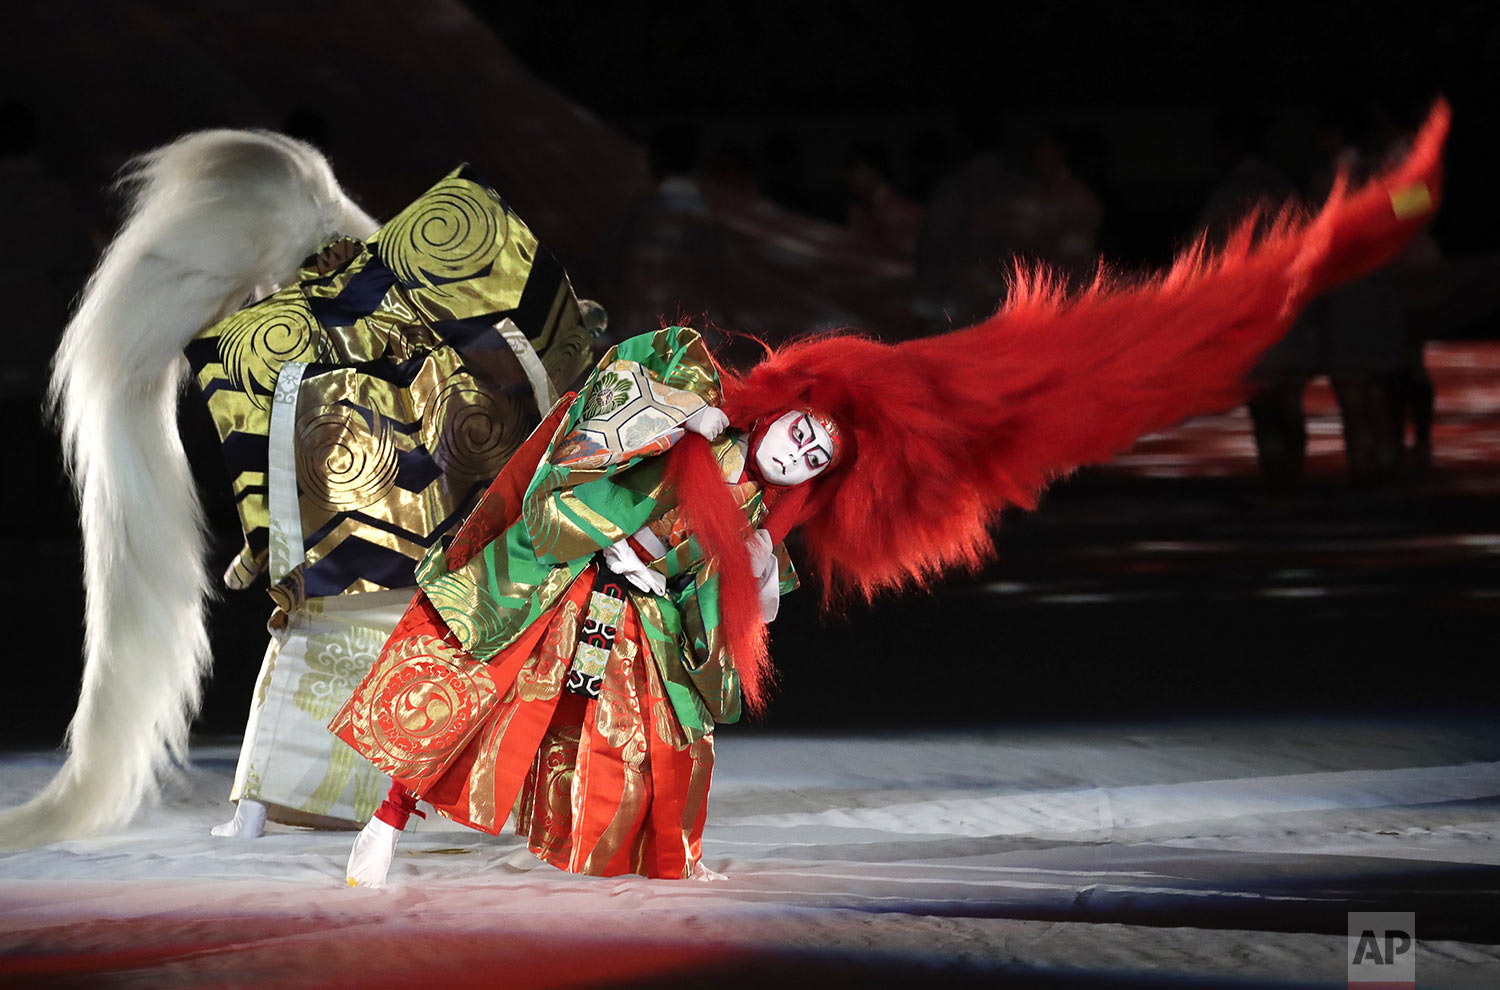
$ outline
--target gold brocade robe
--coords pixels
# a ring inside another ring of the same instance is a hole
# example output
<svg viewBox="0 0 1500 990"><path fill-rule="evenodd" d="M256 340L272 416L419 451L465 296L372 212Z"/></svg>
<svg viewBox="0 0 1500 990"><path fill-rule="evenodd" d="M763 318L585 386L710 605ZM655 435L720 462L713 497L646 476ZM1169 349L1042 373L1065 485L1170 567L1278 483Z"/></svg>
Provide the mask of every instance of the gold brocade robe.
<svg viewBox="0 0 1500 990"><path fill-rule="evenodd" d="M687 876L698 860L716 722L734 722L740 715L739 680L720 636L716 569L685 530L658 458L682 435L684 421L719 393L713 366L696 333L681 327L628 340L606 356L579 396L559 405L500 475L447 549L434 549L418 569L419 592L369 674L329 725L337 736L447 817L496 834L511 811L536 854L566 870ZM668 593L658 596L622 588L614 598L596 588L598 552L647 526L669 549L653 566L668 580ZM712 446L752 527L766 514L759 486L745 480L743 442L728 435ZM604 611L619 628L605 654L586 661L582 630ZM564 689L564 680L583 662L597 663L598 693L585 698ZM796 583L782 548L777 548L785 591Z"/></svg>
<svg viewBox="0 0 1500 990"><path fill-rule="evenodd" d="M650 565L667 579L669 591L664 597L631 592L676 716L690 739L709 733L717 722L735 722L740 716L739 682L719 629L717 567L705 562L695 540L678 525L675 496L664 483L663 453L682 435L685 419L706 405L718 403L722 394L715 367L700 336L689 328L671 327L627 340L609 352L559 422L516 510L517 519L503 523L488 494L447 552L431 552L418 569L418 585L461 645L477 662L487 660L545 614L601 550L648 526L654 528L669 551ZM728 432L711 446L753 530L767 514L759 486L745 477L744 439ZM796 586L796 578L783 546L777 546L783 594Z"/></svg>
<svg viewBox="0 0 1500 990"><path fill-rule="evenodd" d="M591 336L566 275L517 215L466 167L444 179L364 242L339 239L310 260L291 284L200 333L186 352L222 440L247 544L226 580L243 588L269 565L275 602L289 612L305 598L412 586L415 565L440 538L450 533L553 402L556 387L570 385L591 363Z"/></svg>

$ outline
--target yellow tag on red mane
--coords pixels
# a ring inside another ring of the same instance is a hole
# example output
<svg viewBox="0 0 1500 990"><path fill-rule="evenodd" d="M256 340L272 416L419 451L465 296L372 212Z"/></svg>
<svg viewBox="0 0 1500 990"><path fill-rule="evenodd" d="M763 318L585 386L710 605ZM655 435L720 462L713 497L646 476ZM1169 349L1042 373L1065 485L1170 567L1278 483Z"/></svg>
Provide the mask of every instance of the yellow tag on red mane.
<svg viewBox="0 0 1500 990"><path fill-rule="evenodd" d="M1411 219L1432 211L1433 201L1429 187L1424 182L1416 182L1391 192L1390 197L1394 212L1398 219Z"/></svg>

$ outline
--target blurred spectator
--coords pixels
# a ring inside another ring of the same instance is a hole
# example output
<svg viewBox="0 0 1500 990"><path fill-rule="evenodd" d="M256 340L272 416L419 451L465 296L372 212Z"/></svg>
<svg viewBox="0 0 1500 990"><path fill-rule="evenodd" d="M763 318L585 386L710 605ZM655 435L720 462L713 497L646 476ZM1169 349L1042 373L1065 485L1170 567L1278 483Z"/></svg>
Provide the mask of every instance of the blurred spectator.
<svg viewBox="0 0 1500 990"><path fill-rule="evenodd" d="M1434 393L1422 360L1423 336L1412 314L1412 288L1441 262L1434 240L1420 232L1392 264L1315 300L1285 338L1264 356L1251 376L1258 388L1249 402L1262 478L1269 491L1288 492L1299 482L1306 456L1307 432L1303 401L1307 382L1317 374L1327 374L1339 408L1349 477L1357 486L1394 480L1406 469L1423 470L1430 466ZM1291 199L1292 185L1269 164L1263 152L1264 121L1254 114L1239 113L1222 116L1216 128L1216 154L1229 175L1211 194L1200 222L1211 242L1221 240L1239 219L1262 206L1274 206ZM1325 199L1339 170L1358 183L1406 152L1400 132L1379 111L1365 111L1362 116L1331 117L1320 130L1319 141L1328 164L1313 184L1313 201ZM1409 452L1404 439L1409 426L1414 438Z"/></svg>
<svg viewBox="0 0 1500 990"><path fill-rule="evenodd" d="M1097 242L1102 210L1098 197L1075 173L1071 165L1069 151L1059 134L1047 133L1034 142L1031 151L1031 180L1025 194L1016 201L1017 250L1024 256L1043 261L1076 285L1086 281L1093 273L1097 264Z"/></svg>
<svg viewBox="0 0 1500 990"><path fill-rule="evenodd" d="M924 213L916 250L916 293L913 308L933 329L972 322L993 313L1005 294L1016 243L1016 202L1026 189L1025 180L1008 164L998 146L998 133L975 132L984 142L981 151L958 171L938 183Z"/></svg>
<svg viewBox="0 0 1500 990"><path fill-rule="evenodd" d="M1258 208L1278 208L1296 195L1296 186L1269 162L1265 147L1268 123L1261 114L1252 110L1239 109L1222 112L1215 121L1213 147L1216 170L1225 177L1209 194L1199 223L1211 242L1220 243L1237 222Z"/></svg>
<svg viewBox="0 0 1500 990"><path fill-rule="evenodd" d="M802 143L793 133L778 131L767 138L763 149L760 188L763 194L780 205L796 212L812 215L817 213L815 200L812 194L806 153Z"/></svg>
<svg viewBox="0 0 1500 990"><path fill-rule="evenodd" d="M1096 194L1072 169L1067 150L1059 136L1048 134L1033 144L1028 175L1017 174L996 146L985 149L954 175L938 184L927 210L918 240L916 311L935 326L973 322L992 314L1004 297L1016 259L1045 262L1071 282L1085 281L1094 271L1102 207Z"/></svg>
<svg viewBox="0 0 1500 990"><path fill-rule="evenodd" d="M659 129L649 138L648 157L656 187L632 207L603 246L601 269L605 274L610 340L617 340L654 329L677 318L692 320L706 312L719 293L729 252L727 239L708 206L698 179L691 173L696 163L699 135L693 124L672 124Z"/></svg>
<svg viewBox="0 0 1500 990"><path fill-rule="evenodd" d="M37 154L39 123L29 108L14 100L0 104L0 231L0 297L6 301L7 343L0 355L0 394L39 394L45 386L48 363L69 314L71 299L82 287L94 255L86 223L78 213L64 184L49 175Z"/></svg>
<svg viewBox="0 0 1500 990"><path fill-rule="evenodd" d="M721 190L747 197L755 197L758 191L752 154L747 146L738 142L725 142L718 145L706 158L700 173L704 181L712 184Z"/></svg>
<svg viewBox="0 0 1500 990"><path fill-rule="evenodd" d="M928 127L914 135L908 143L904 160L907 172L906 191L919 203L929 199L940 180L951 172L953 167L953 151L949 139L942 131Z"/></svg>
<svg viewBox="0 0 1500 990"><path fill-rule="evenodd" d="M1312 314L1323 326L1323 362L1340 407L1349 475L1356 485L1394 481L1407 466L1423 469L1430 464L1434 393L1423 360L1424 339L1411 315L1408 283L1412 272L1431 268L1440 263L1435 242L1425 235L1415 238L1391 265L1326 295ZM1353 126L1336 126L1325 129L1325 147L1333 153L1333 164L1359 182L1404 155L1407 141L1393 120L1379 108L1369 107L1352 121ZM1334 177L1332 169L1319 183L1319 195L1325 194ZM1409 454L1405 446L1406 425L1413 427L1414 443Z"/></svg>
<svg viewBox="0 0 1500 990"><path fill-rule="evenodd" d="M1248 402L1262 480L1270 492L1283 493L1292 489L1300 479L1306 458L1307 430L1303 399L1308 382L1319 370L1320 331L1314 323L1305 318L1294 324L1282 341L1267 351L1251 375L1258 388ZM1224 111L1215 122L1214 159L1224 180L1211 190L1198 224L1211 245L1221 244L1238 222L1258 209L1273 210L1295 197L1295 185L1271 165L1265 153L1266 120L1252 109Z"/></svg>
<svg viewBox="0 0 1500 990"><path fill-rule="evenodd" d="M846 172L851 201L847 214L847 226L859 241L872 250L909 260L915 255L917 240L922 220L922 209L920 205L897 192L887 177L889 170L888 160L882 149L873 145L858 145L851 151Z"/></svg>

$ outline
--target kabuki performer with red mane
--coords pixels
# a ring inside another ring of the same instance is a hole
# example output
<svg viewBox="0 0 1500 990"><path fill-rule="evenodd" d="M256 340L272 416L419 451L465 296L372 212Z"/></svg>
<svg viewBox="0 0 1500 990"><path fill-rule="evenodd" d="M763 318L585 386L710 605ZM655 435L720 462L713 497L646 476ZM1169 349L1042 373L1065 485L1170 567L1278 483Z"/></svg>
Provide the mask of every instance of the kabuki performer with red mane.
<svg viewBox="0 0 1500 990"><path fill-rule="evenodd" d="M1010 297L996 315L970 328L896 344L835 332L782 345L741 375L719 367L696 332L679 326L629 339L607 354L579 393L565 396L509 462L451 542L435 547L417 569L419 591L368 676L330 723L337 734L395 780L385 803L356 841L347 871L350 884L384 884L398 835L421 799L455 821L497 835L509 819L536 855L560 868L586 874L685 878L710 876L699 861L717 726L764 707L772 680L765 635L781 595L796 585L783 541L797 529L827 604L925 584L952 568L976 569L993 550L988 527L1005 507L1033 508L1047 483L1083 465L1103 462L1149 432L1242 399L1246 373L1313 296L1387 262L1432 213L1437 201L1448 108L1437 105L1404 163L1355 191L1340 182L1318 213L1248 217L1217 254L1196 244L1159 277L1128 281L1101 271L1091 288L1071 296L1043 271L1018 271Z"/></svg>

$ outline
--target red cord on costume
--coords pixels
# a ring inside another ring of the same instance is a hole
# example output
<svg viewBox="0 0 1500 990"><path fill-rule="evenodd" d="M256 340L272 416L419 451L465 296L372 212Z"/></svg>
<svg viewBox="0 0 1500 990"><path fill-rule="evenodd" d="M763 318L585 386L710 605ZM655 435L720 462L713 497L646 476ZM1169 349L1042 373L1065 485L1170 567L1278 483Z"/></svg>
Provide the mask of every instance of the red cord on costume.
<svg viewBox="0 0 1500 990"><path fill-rule="evenodd" d="M425 819L427 814L417 810L418 798L397 781L393 781L385 800L376 810L373 817L382 821L399 831L404 829L412 815Z"/></svg>

